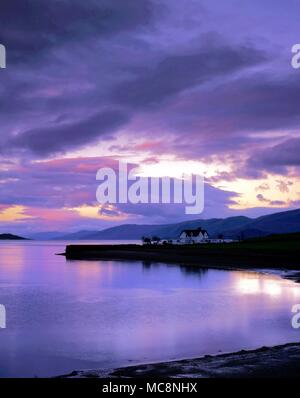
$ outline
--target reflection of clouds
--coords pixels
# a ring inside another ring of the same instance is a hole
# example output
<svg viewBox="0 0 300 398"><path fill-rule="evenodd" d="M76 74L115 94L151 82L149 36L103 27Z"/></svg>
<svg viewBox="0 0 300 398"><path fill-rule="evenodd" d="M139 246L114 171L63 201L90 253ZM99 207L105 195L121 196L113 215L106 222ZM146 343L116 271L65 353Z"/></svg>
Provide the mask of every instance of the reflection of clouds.
<svg viewBox="0 0 300 398"><path fill-rule="evenodd" d="M259 275L261 276L255 275L251 275L240 275L236 283L236 290L240 293L245 295L250 294L265 294L272 297L276 297L281 295L283 291L282 285L283 281L279 279L266 279L270 277ZM294 294L300 294L300 289L296 288L298 293L294 292Z"/></svg>
<svg viewBox="0 0 300 398"><path fill-rule="evenodd" d="M6 243L5 245L1 245L0 254L0 266L2 277L5 272L9 272L12 276L14 274L15 279L19 279L22 277L22 273L25 265L28 260L28 254L26 251L26 247L21 244L14 244Z"/></svg>
<svg viewBox="0 0 300 398"><path fill-rule="evenodd" d="M293 287L292 290L293 294L295 297L299 297L300 295L300 286L295 286L297 287Z"/></svg>
<svg viewBox="0 0 300 398"><path fill-rule="evenodd" d="M282 292L282 288L280 284L280 281L265 281L263 284L263 289L262 293L264 293L273 296L279 296Z"/></svg>
<svg viewBox="0 0 300 398"><path fill-rule="evenodd" d="M237 290L242 293L245 294L254 294L259 293L260 290L259 281L258 279L253 279L249 278L245 277L247 278L242 278L238 281L237 286Z"/></svg>

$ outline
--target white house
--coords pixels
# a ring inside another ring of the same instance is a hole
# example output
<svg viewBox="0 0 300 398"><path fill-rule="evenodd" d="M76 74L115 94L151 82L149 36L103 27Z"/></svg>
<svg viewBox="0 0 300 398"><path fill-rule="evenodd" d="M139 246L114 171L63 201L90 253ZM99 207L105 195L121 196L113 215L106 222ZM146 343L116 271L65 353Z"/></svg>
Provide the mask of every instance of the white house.
<svg viewBox="0 0 300 398"><path fill-rule="evenodd" d="M209 235L207 231L202 229L200 226L199 228L192 230L193 229L187 230L188 229L184 230L180 233L179 239L180 243L187 244L202 243L208 240L209 239Z"/></svg>

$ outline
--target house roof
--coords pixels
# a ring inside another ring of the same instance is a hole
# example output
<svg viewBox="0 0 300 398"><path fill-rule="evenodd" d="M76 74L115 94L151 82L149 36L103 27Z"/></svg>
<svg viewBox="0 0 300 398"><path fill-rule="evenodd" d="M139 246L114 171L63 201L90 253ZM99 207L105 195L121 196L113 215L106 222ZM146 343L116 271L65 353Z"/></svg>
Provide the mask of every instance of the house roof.
<svg viewBox="0 0 300 398"><path fill-rule="evenodd" d="M200 235L200 233L204 234L206 233L208 234L206 230L205 230L200 227L199 228L192 230L194 229L186 229L181 232L180 235L185 232L187 236L192 237L196 237Z"/></svg>

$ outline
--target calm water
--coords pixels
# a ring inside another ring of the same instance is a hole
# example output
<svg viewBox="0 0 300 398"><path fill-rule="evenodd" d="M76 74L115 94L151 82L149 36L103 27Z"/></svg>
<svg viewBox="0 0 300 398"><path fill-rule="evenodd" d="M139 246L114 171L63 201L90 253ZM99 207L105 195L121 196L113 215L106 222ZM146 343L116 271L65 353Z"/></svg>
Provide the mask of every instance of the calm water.
<svg viewBox="0 0 300 398"><path fill-rule="evenodd" d="M203 354L237 350L296 341L300 341L300 331L291 329L291 305L300 302L300 286L275 276L246 272L192 269L161 264L147 264L140 262L92 261L66 261L64 257L54 255L64 250L65 242L6 242L0 244L0 304L5 304L7 311L7 329L0 329L0 377L21 376L25 377L58 375L77 369L126 365L137 363L199 356Z"/></svg>

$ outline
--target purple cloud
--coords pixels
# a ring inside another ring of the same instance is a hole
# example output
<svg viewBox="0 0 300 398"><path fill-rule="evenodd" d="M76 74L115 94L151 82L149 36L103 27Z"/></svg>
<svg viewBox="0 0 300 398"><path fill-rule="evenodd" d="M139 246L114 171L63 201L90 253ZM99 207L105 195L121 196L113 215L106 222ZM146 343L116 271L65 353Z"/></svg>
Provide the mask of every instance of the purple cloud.
<svg viewBox="0 0 300 398"><path fill-rule="evenodd" d="M255 157L249 159L249 165L259 167L268 170L273 169L284 170L285 167L290 166L300 166L300 138L292 138L287 140L286 140L279 144L263 149L257 153Z"/></svg>
<svg viewBox="0 0 300 398"><path fill-rule="evenodd" d="M0 18L0 42L7 46L7 69L0 71L0 126L0 177L1 181L0 208L15 204L27 206L37 222L43 222L36 210L52 211L53 218L60 217L59 208L94 204L95 171L108 161L88 158L46 161L55 156L104 142L111 152L157 162L166 155L183 160L198 160L210 164L217 161L233 171L220 171L207 182L214 185L224 179L229 183L237 178L250 179L265 177L267 173L278 173L279 188L284 192L295 189L285 179L290 167L299 177L300 153L299 127L300 87L299 73L290 67L290 47L298 40L299 26L297 17L300 7L295 1L287 8L284 3L267 0L268 5L255 0L238 9L234 0L223 2L212 0L190 1L118 0L55 1L17 0L2 4ZM178 217L179 208L131 208L102 209L108 217L122 212L137 220L165 220ZM229 208L239 196L234 192L225 192L209 186L205 211L209 216L235 213ZM263 207L251 211L266 212L265 206L284 205L259 195ZM88 223L73 213L67 221L72 229L72 217L82 226ZM256 193L268 191L261 186ZM44 163L34 162L43 159Z"/></svg>
<svg viewBox="0 0 300 398"><path fill-rule="evenodd" d="M228 75L248 67L259 64L266 60L265 54L252 47L243 45L237 46L231 46L221 41L212 41L204 37L199 39L202 46L189 52L179 54L169 55L153 66L148 66L146 71L142 70L135 79L123 82L113 90L113 100L119 103L135 107L140 107L147 108L153 105L159 105L162 101L173 97L187 89L196 87L219 77Z"/></svg>
<svg viewBox="0 0 300 398"><path fill-rule="evenodd" d="M36 154L41 155L46 155L65 152L66 148L71 149L75 149L85 144L95 141L97 138L104 137L113 132L129 120L127 115L120 111L116 110L108 110L92 116L86 119L71 123L61 123L46 127L38 128L27 131L11 139L6 145L13 148L29 149Z"/></svg>
<svg viewBox="0 0 300 398"><path fill-rule="evenodd" d="M152 13L151 1L143 0L134 4L129 0L91 0L84 2L80 0L62 0L42 3L38 0L32 0L25 2L21 0L15 0L11 2L2 3L0 18L1 28L1 34L0 38L10 51L10 61L24 63L30 62L35 59L40 57L50 50L67 42L72 43L98 35L103 37L134 29L151 21Z"/></svg>

